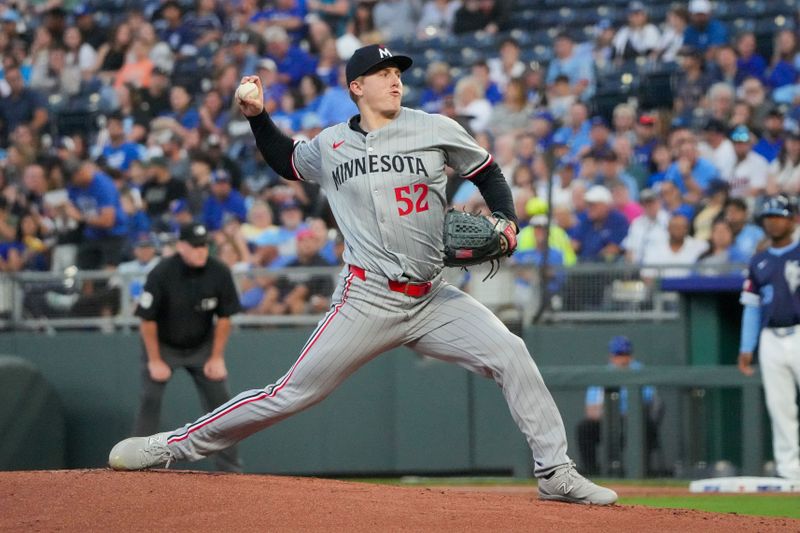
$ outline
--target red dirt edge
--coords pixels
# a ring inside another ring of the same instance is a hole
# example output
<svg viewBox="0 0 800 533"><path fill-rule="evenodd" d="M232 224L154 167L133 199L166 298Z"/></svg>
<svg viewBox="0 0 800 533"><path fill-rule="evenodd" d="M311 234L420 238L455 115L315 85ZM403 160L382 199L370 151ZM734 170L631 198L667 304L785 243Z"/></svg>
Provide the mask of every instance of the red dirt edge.
<svg viewBox="0 0 800 533"><path fill-rule="evenodd" d="M116 533L134 531L309 531L548 531L747 531L800 531L800 520L709 513L687 510L655 509L639 506L596 507L537 501L535 488L508 492L437 488L400 487L322 479L255 475L217 474L189 471L116 472L97 469L79 470L0 472L0 531L112 531Z"/></svg>

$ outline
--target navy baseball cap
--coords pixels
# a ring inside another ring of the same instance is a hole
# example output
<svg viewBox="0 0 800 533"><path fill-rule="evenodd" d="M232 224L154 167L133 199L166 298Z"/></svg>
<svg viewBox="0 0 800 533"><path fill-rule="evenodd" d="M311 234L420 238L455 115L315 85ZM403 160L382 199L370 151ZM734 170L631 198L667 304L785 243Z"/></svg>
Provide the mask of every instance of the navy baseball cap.
<svg viewBox="0 0 800 533"><path fill-rule="evenodd" d="M403 55L396 55L383 45L373 44L357 49L348 61L346 67L346 76L348 85L354 80L359 77L378 67L382 67L386 64L394 64L402 72L406 70L414 63L410 57Z"/></svg>
<svg viewBox="0 0 800 533"><path fill-rule="evenodd" d="M186 242L194 247L204 246L209 244L209 232L203 224L197 223L190 223L181 227L178 240Z"/></svg>
<svg viewBox="0 0 800 533"><path fill-rule="evenodd" d="M772 216L788 218L793 218L795 211L794 203L785 195L780 194L765 199L761 206L758 217L760 220L768 216Z"/></svg>
<svg viewBox="0 0 800 533"><path fill-rule="evenodd" d="M619 335L612 338L609 344L609 352L614 355L630 355L633 351L632 344L629 338L623 335Z"/></svg>

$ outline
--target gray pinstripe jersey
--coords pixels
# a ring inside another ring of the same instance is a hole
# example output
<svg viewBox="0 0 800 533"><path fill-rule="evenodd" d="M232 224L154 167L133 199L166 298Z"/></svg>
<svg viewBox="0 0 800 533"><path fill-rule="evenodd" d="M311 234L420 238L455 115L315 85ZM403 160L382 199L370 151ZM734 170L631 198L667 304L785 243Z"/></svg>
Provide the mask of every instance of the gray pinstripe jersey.
<svg viewBox="0 0 800 533"><path fill-rule="evenodd" d="M327 128L311 141L296 143L292 158L293 170L297 178L319 183L326 195L346 242L344 261L399 281L433 279L442 268L443 232L443 219L446 206L446 185L445 164L451 167L462 177L471 178L491 163L492 158L459 124L449 118L403 107L395 120L380 129L365 134L343 123Z"/></svg>

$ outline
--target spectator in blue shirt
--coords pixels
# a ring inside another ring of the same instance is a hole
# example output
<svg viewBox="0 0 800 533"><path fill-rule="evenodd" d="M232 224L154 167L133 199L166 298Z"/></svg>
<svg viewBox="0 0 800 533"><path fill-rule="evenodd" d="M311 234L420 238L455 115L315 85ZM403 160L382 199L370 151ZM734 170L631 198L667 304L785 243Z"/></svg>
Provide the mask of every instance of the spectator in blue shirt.
<svg viewBox="0 0 800 533"><path fill-rule="evenodd" d="M342 122L347 122L349 118L359 113L358 109L349 97L349 90L346 86L346 77L345 66L341 65L338 69L338 84L327 89L320 98L319 106L316 112L323 127L327 127Z"/></svg>
<svg viewBox="0 0 800 533"><path fill-rule="evenodd" d="M710 161L700 157L695 136L691 133L680 141L680 145L677 148L677 158L666 171L664 179L674 183L689 203L696 203L702 198L712 180L719 177L719 169Z"/></svg>
<svg viewBox="0 0 800 533"><path fill-rule="evenodd" d="M597 449L601 439L601 426L604 416L605 388L597 386L587 388L585 400L585 417L576 430L582 470L596 474L600 472L597 460ZM663 416L663 406L653 386L644 386L642 390L642 398L646 411L645 447L648 457L653 450L658 448L658 426ZM632 343L628 337L620 335L612 338L609 344L609 367L618 370L639 371L644 367L640 362L634 359ZM619 414L624 418L628 411L628 389L622 386L619 390ZM616 441L606 440L613 446L618 445L617 452L621 451L623 436L621 432L613 437ZM648 464L650 470L658 466Z"/></svg>
<svg viewBox="0 0 800 533"><path fill-rule="evenodd" d="M776 159L780 152L784 142L783 136L784 132L784 119L783 115L779 109L776 108L769 111L764 119L761 137L753 146L752 150L761 155L770 163Z"/></svg>
<svg viewBox="0 0 800 533"><path fill-rule="evenodd" d="M724 209L724 218L729 224L734 234L733 251L738 257L742 257L748 260L753 256L759 243L764 239L764 234L761 228L749 222L749 216L747 203L741 198L730 198Z"/></svg>
<svg viewBox="0 0 800 533"><path fill-rule="evenodd" d="M182 10L180 4L174 0L169 0L163 3L160 9L160 20L155 21L154 28L159 38L159 40L166 43L175 54L182 54L188 51L185 47L194 47L194 36L191 28L182 22ZM197 50L191 50L192 53Z"/></svg>
<svg viewBox="0 0 800 533"><path fill-rule="evenodd" d="M588 119L588 107L582 102L576 102L571 107L568 115L563 126L557 130L554 135L554 142L562 143L569 146L569 150L568 154L571 159L576 159L586 151L591 143L590 134L591 125Z"/></svg>
<svg viewBox="0 0 800 533"><path fill-rule="evenodd" d="M792 29L784 29L777 33L775 40L775 48L772 61L767 80L767 84L774 89L781 87L794 85L797 80L798 74L795 61L798 56L798 51L797 38Z"/></svg>
<svg viewBox="0 0 800 533"><path fill-rule="evenodd" d="M446 96L452 96L454 92L454 85L449 71L450 67L447 63L439 61L434 61L427 66L425 85L421 93L419 107L423 110L429 113L440 113Z"/></svg>
<svg viewBox="0 0 800 533"><path fill-rule="evenodd" d="M107 119L107 131L109 140L102 150L101 155L108 167L118 170L124 173L128 171L132 162L141 160L144 152L144 147L137 143L126 141L122 115L118 113L113 113Z"/></svg>
<svg viewBox="0 0 800 533"><path fill-rule="evenodd" d="M267 51L268 57L275 61L278 71L278 81L296 87L301 78L306 74L314 74L316 69L316 60L305 51L291 43L287 31L278 26L273 26L264 31L264 38L267 44Z"/></svg>
<svg viewBox="0 0 800 533"><path fill-rule="evenodd" d="M211 231L221 230L226 216L233 216L241 222L246 220L247 213L244 198L238 191L232 188L230 175L221 168L213 172L211 178L211 193L204 203L202 219L205 226Z"/></svg>
<svg viewBox="0 0 800 533"><path fill-rule="evenodd" d="M715 47L722 45L728 42L728 32L726 27L721 21L711 18L711 10L712 8L710 0L693 0L689 3L690 23L685 31L683 45L707 52Z"/></svg>
<svg viewBox="0 0 800 533"><path fill-rule="evenodd" d="M200 116L197 110L192 104L192 98L186 87L176 85L171 88L170 93L170 99L171 111L166 116L175 120L179 126L177 133L184 137L188 134L188 130L196 129L201 125Z"/></svg>
<svg viewBox="0 0 800 533"><path fill-rule="evenodd" d="M298 0L277 0L271 3L271 8L260 11L251 17L249 22L260 28L262 32L271 27L281 27L286 31L291 40L293 45L299 45L301 40L305 35L306 26L304 20L306 13L305 3Z"/></svg>
<svg viewBox="0 0 800 533"><path fill-rule="evenodd" d="M588 189L584 196L586 204L586 212L581 214L573 235L573 245L581 262L612 262L618 260L622 255L621 243L627 235L628 223L624 215L613 209L613 200L611 192L605 187L601 185L594 185Z"/></svg>
<svg viewBox="0 0 800 533"><path fill-rule="evenodd" d="M122 207L119 193L111 178L97 169L92 162L86 160L76 163L70 162L65 173L71 180L68 190L69 202L66 207L66 214L72 219L83 224L82 240L78 247L77 265L80 269L95 270L116 266L120 262L127 228L127 217Z"/></svg>
<svg viewBox="0 0 800 533"><path fill-rule="evenodd" d="M573 39L566 33L561 33L555 38L554 49L555 56L549 65L546 78L546 82L549 89L560 75L565 75L569 78L571 93L585 102L595 94L596 84L594 65L590 59L575 52Z"/></svg>
<svg viewBox="0 0 800 533"><path fill-rule="evenodd" d="M695 211L691 204L685 203L680 190L672 180L663 180L656 185L656 189L658 193L665 211L671 216L678 215L683 215L690 221L694 219Z"/></svg>
<svg viewBox="0 0 800 533"><path fill-rule="evenodd" d="M738 55L737 64L739 70L745 77L750 76L755 77L764 83L767 65L766 61L757 51L755 34L752 32L743 32L736 38L736 50Z"/></svg>

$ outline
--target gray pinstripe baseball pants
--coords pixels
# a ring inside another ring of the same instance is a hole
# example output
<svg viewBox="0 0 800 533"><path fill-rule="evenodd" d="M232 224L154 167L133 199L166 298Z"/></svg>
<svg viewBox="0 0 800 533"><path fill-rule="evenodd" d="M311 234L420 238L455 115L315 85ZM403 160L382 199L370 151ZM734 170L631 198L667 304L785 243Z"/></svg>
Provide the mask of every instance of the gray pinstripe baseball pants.
<svg viewBox="0 0 800 533"><path fill-rule="evenodd" d="M369 272L364 281L345 267L332 299L333 305L306 343L299 357L288 372L276 382L263 389L245 391L215 410L169 435L167 444L177 460L197 460L231 445L321 401L357 369L380 354L402 344L423 355L455 363L473 372L493 379L501 388L514 420L525 436L533 454L536 475L541 476L568 462L566 434L560 414L534 362L521 339L510 332L501 321L484 306L462 291L438 278L434 280L431 292L419 299L388 290L386 278Z"/></svg>

